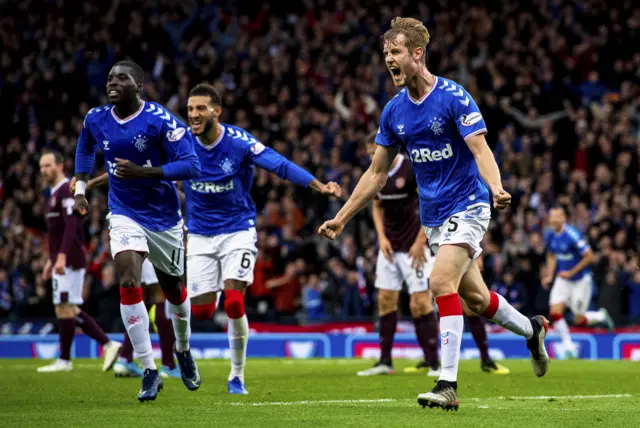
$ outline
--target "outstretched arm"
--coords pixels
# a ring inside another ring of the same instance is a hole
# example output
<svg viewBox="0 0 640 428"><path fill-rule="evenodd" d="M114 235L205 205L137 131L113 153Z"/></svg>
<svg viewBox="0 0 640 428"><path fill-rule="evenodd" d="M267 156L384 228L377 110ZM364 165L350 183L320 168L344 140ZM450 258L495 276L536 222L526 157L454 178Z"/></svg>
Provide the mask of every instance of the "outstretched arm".
<svg viewBox="0 0 640 428"><path fill-rule="evenodd" d="M362 176L352 194L335 218L324 223L320 228L318 233L327 237L330 239L334 239L339 236L347 222L371 201L382 188L386 182L391 165L398 152L398 147L379 145L376 149L371 165Z"/></svg>
<svg viewBox="0 0 640 428"><path fill-rule="evenodd" d="M275 151L265 146L258 142L253 145L249 151L251 158L255 164L264 169L274 173L284 180L287 180L299 186L308 187L324 195L331 195L339 197L341 193L341 189L338 184L332 182L324 184L303 168L290 161Z"/></svg>

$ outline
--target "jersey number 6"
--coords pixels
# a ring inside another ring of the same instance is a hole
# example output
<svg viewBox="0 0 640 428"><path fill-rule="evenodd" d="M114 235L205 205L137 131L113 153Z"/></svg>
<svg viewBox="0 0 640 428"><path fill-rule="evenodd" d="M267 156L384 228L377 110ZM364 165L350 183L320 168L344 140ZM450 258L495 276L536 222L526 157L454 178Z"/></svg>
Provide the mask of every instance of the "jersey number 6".
<svg viewBox="0 0 640 428"><path fill-rule="evenodd" d="M246 269L250 267L251 263L251 261L249 257L250 255L251 254L247 252L242 255L241 263L240 264L241 268Z"/></svg>

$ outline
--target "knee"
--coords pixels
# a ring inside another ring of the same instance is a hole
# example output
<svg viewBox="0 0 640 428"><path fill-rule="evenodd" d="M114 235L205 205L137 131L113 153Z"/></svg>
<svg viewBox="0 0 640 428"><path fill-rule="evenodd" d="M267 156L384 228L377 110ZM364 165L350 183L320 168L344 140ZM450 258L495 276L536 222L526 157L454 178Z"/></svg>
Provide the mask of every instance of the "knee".
<svg viewBox="0 0 640 428"><path fill-rule="evenodd" d="M244 303L244 294L238 290L232 289L230 290L225 290L225 298L224 307L225 311L229 318L234 319L242 318L245 314Z"/></svg>
<svg viewBox="0 0 640 428"><path fill-rule="evenodd" d="M430 292L426 292L422 293L416 293L410 296L410 308L411 314L413 318L418 318L431 312L432 312L433 308L432 300Z"/></svg>
<svg viewBox="0 0 640 428"><path fill-rule="evenodd" d="M586 324L586 317L582 314L574 314L574 323L579 326Z"/></svg>
<svg viewBox="0 0 640 428"><path fill-rule="evenodd" d="M432 273L429 279L429 287L436 298L440 296L457 292L457 283L453 280L453 276L441 271L433 272Z"/></svg>
<svg viewBox="0 0 640 428"><path fill-rule="evenodd" d="M125 273L125 274L120 275L120 287L123 288L130 288L139 287L139 283L136 279L134 275L129 273Z"/></svg>
<svg viewBox="0 0 640 428"><path fill-rule="evenodd" d="M378 296L378 312L380 316L383 316L393 312L397 311L397 297L396 292L380 289Z"/></svg>
<svg viewBox="0 0 640 428"><path fill-rule="evenodd" d="M197 320L203 321L208 320L212 318L216 308L216 304L214 300L213 302L204 304L192 304L192 313L193 317Z"/></svg>
<svg viewBox="0 0 640 428"><path fill-rule="evenodd" d="M69 319L75 317L79 311L77 306L68 304L60 304L55 306L55 314L58 319Z"/></svg>

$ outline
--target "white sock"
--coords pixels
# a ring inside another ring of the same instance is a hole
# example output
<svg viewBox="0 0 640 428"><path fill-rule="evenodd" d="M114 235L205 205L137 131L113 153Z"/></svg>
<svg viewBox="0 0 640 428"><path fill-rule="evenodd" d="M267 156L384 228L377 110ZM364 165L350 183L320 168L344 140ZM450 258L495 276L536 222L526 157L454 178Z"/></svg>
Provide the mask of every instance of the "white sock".
<svg viewBox="0 0 640 428"><path fill-rule="evenodd" d="M587 325L593 325L601 323L605 321L605 316L604 312L600 311L590 311L585 313L585 317L587 322Z"/></svg>
<svg viewBox="0 0 640 428"><path fill-rule="evenodd" d="M153 359L153 355L149 330L149 319L147 311L143 302L141 302L131 305L120 305L122 319L134 349L134 354L139 360L144 370L149 369L156 370L157 368Z"/></svg>
<svg viewBox="0 0 640 428"><path fill-rule="evenodd" d="M497 324L512 332L529 339L533 336L533 328L530 320L507 302L502 295L491 292L493 304L496 295L498 302L498 307L494 315L490 319Z"/></svg>
<svg viewBox="0 0 640 428"><path fill-rule="evenodd" d="M553 326L560 336L563 344L567 345L571 345L572 343L568 325L565 319L561 318L560 320L553 322Z"/></svg>
<svg viewBox="0 0 640 428"><path fill-rule="evenodd" d="M444 316L440 318L441 351L441 364L442 368L439 380L443 380L453 382L457 381L457 375L460 356L461 339L464 327L463 315L451 315L449 316Z"/></svg>
<svg viewBox="0 0 640 428"><path fill-rule="evenodd" d="M177 352L183 352L189 350L189 344L191 332L190 326L191 308L190 299L186 297L186 291L184 294L184 301L178 305L173 304L167 300L170 318L171 318L176 340L175 344Z"/></svg>
<svg viewBox="0 0 640 428"><path fill-rule="evenodd" d="M235 319L229 318L228 323L228 336L231 353L231 370L228 380L232 380L235 377L239 377L242 382L244 382L244 368L246 361L246 353L248 338L248 320L246 314L239 318Z"/></svg>

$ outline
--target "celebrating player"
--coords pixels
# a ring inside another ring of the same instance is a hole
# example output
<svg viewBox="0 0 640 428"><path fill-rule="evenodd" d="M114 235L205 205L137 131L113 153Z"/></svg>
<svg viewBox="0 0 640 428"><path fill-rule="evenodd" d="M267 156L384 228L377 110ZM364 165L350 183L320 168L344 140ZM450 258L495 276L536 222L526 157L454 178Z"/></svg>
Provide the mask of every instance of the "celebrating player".
<svg viewBox="0 0 640 428"><path fill-rule="evenodd" d="M175 345L175 337L171 321L167 315L165 298L159 285L157 276L151 262L146 258L142 265L141 278L143 293L143 300L148 311L154 307L155 319L153 323L156 328L160 342L162 366L159 372L162 378L172 377L181 378L180 369L176 366L173 354L173 349ZM129 336L125 330L124 339L118 360L113 367L115 377L143 377L143 372L133 360L133 346ZM108 172L88 180L86 190L108 184ZM71 192L75 191L76 180L74 176L70 183Z"/></svg>
<svg viewBox="0 0 640 428"><path fill-rule="evenodd" d="M556 274L550 294L550 317L562 340L567 356L576 358L577 352L571 338L568 326L564 318L565 307L569 307L573 313L575 324L582 326L604 323L609 329L613 329L614 324L606 309L602 308L598 311L587 311L591 301L593 284L592 274L589 266L594 263L595 257L589 246L576 228L566 223L566 214L564 207L554 207L549 210L549 221L554 230L547 238L547 252L546 274L542 279L543 285L548 287Z"/></svg>
<svg viewBox="0 0 640 428"><path fill-rule="evenodd" d="M418 341L424 353L424 360L415 367L404 368L406 373L427 371L428 376L440 376L440 365L437 342L438 330L438 321L433 309L433 298L429 288L429 277L433 264L433 257L427 246L426 234L422 230L419 214L419 205L416 180L409 161L404 154L398 154L391 164L389 178L373 202L373 218L380 246L376 267L376 281L375 285L378 290L378 310L380 318L380 340L381 356L379 361L371 368L358 372L358 376L367 376L393 373L392 354L393 339L397 326L398 301L403 282L407 284L408 291L410 295L410 308ZM483 319L477 316L469 316L467 320L480 352L482 370L490 373L505 374L510 372L507 368L495 363L489 356L486 330ZM373 158L376 148L374 132L368 139L366 146L368 154Z"/></svg>
<svg viewBox="0 0 640 428"><path fill-rule="evenodd" d="M47 152L40 157L40 172L45 182L51 189L51 194L47 204L45 216L49 235L49 256L42 274L44 280L52 279L53 289L53 300L56 316L59 322L60 350L60 357L50 365L38 368L38 372L72 371L71 350L77 323L89 337L103 345L104 356L103 371L109 370L116 361L121 347L120 343L110 340L92 317L78 307L83 303L82 295L86 265L83 247L84 237L82 223L73 211L74 199L69 187L69 181L64 172L64 159L59 152Z"/></svg>
<svg viewBox="0 0 640 428"><path fill-rule="evenodd" d="M430 392L418 395L418 402L423 406L457 409L459 405L457 394L457 375L463 326L461 297L471 310L526 338L534 374L542 377L548 369L548 357L544 344L548 322L541 315L530 319L521 314L499 295L488 290L474 261L481 253L480 243L490 221L489 190L496 209L503 210L509 207L512 197L503 190L499 169L485 139L486 128L483 118L471 96L455 82L431 74L426 67L425 54L430 34L421 22L412 18L394 18L384 37L384 57L395 86L404 87L383 109L376 141L378 145L371 166L363 175L351 196L335 218L324 223L318 232L332 240L338 237L347 222L371 200L384 187L392 164L400 148L405 148L412 162L418 185L421 221L431 248L436 255L430 278L430 288L436 298L440 316L442 370L436 385Z"/></svg>
<svg viewBox="0 0 640 428"><path fill-rule="evenodd" d="M106 88L110 104L88 111L78 142L76 156L76 172L75 209L83 215L89 210L85 193L87 182L94 165L95 148L99 144L103 151L109 176L109 214L110 244L120 282L121 313L125 327L144 370L142 386L137 398L142 402L155 399L163 384L153 359L149 330L149 319L140 286L142 263L147 256L154 266L161 287L168 302L176 339L175 352L180 366L183 382L190 391L198 389L201 382L200 375L189 348L191 307L183 281L183 237L179 198L173 181L194 178L200 174L200 164L193 150L193 139L182 124L158 104L141 100L140 95L144 78L143 70L136 63L125 61L115 64L110 71Z"/></svg>
<svg viewBox="0 0 640 428"><path fill-rule="evenodd" d="M173 349L175 345L175 337L171 321L167 314L165 298L161 291L156 273L152 264L147 258L142 264L141 281L143 292L143 300L147 309L154 308L155 318L153 321L157 331L160 343L162 366L160 370L161 377L166 378L170 377L181 378L180 369L176 366L173 353ZM125 332L124 334L125 338L118 362L114 366L114 374L118 377L141 377L143 373L140 368L133 360L133 347L129 335Z"/></svg>
<svg viewBox="0 0 640 428"><path fill-rule="evenodd" d="M248 394L244 382L244 371L248 333L248 323L244 308L244 296L246 289L253 281L253 271L257 253L256 210L250 195L252 185L254 164L298 185L311 188L324 195L340 196L341 188L335 183L323 184L306 171L265 146L246 131L232 125L220 123L219 118L222 111L220 95L211 85L199 84L192 89L188 101L188 117L192 132L196 137L195 151L202 166L201 177L184 182L187 228L188 232L187 253L187 281L194 317L201 320L211 319L215 310L217 293L224 290L224 309L229 318L228 325L228 334L231 351L231 371L228 378L228 393L233 394Z"/></svg>

